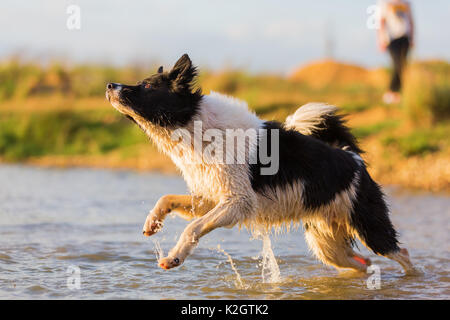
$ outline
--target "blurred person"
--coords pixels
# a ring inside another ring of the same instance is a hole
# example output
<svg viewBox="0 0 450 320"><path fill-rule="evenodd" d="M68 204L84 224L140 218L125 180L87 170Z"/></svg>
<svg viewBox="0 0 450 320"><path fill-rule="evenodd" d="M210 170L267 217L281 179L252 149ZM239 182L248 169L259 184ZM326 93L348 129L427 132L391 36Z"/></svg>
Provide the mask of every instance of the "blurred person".
<svg viewBox="0 0 450 320"><path fill-rule="evenodd" d="M383 96L384 103L399 103L401 98L400 94L402 83L402 74L406 65L409 50L413 47L414 41L414 22L411 11L411 6L409 1L399 0L379 0L380 12L380 27L377 36L378 44L381 51L389 51L392 61L393 66L389 90Z"/></svg>

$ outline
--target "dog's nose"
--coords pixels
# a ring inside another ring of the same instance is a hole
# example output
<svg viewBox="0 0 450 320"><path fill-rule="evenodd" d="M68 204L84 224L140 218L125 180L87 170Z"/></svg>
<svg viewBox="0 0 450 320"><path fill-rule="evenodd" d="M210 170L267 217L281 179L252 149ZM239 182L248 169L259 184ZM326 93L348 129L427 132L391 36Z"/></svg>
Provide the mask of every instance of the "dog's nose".
<svg viewBox="0 0 450 320"><path fill-rule="evenodd" d="M120 85L116 83L108 83L106 87L108 88L106 89L115 89L120 87Z"/></svg>

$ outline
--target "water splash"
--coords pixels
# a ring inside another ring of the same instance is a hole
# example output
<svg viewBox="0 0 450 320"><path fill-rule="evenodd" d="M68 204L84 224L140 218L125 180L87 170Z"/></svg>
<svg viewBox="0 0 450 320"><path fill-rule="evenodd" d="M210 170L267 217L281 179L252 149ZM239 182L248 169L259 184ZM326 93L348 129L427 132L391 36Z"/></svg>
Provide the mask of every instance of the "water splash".
<svg viewBox="0 0 450 320"><path fill-rule="evenodd" d="M262 256L262 273L263 283L277 283L281 282L281 275L279 267L272 249L271 240L269 235L266 233L262 235L263 247L261 254Z"/></svg>
<svg viewBox="0 0 450 320"><path fill-rule="evenodd" d="M157 260L158 261L164 257L164 253L162 248L158 240L153 240L154 245L155 249L155 253Z"/></svg>
<svg viewBox="0 0 450 320"><path fill-rule="evenodd" d="M241 277L233 261L231 256L220 247L220 243L219 245L218 243L217 250L222 253L227 257L231 267L234 272L236 276L236 286L240 289L245 289L246 287L243 282Z"/></svg>
<svg viewBox="0 0 450 320"><path fill-rule="evenodd" d="M272 249L271 240L268 232L264 230L254 230L253 235L254 239L262 240L263 246L261 253L262 259L261 263L262 271L262 275L263 283L281 283L281 275L279 267L276 258Z"/></svg>

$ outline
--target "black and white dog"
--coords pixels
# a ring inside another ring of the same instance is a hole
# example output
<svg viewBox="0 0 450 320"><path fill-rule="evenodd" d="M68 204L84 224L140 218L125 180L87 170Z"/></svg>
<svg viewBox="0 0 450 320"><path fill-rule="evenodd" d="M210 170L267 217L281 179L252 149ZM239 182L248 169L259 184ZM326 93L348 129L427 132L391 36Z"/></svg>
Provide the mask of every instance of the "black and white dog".
<svg viewBox="0 0 450 320"><path fill-rule="evenodd" d="M192 85L198 73L186 53L176 63L172 70L164 72L161 66L157 73L135 85L108 83L106 97L116 109L139 125L161 150L169 156L181 171L192 195L167 195L162 197L148 215L142 232L149 237L160 229L166 215L174 211L188 219L196 218L186 227L177 244L159 263L160 267L168 269L181 265L190 254L202 236L219 227L245 226L251 230L262 229L268 231L275 227L283 227L302 222L307 243L316 256L325 264L364 271L370 263L369 259L358 254L352 248L356 238L375 253L397 261L407 271L414 271L407 250L399 248L396 232L388 216L388 209L379 186L369 175L360 156L361 150L335 107L323 104L307 104L288 117L284 124L264 121L248 110L246 103L230 97L215 93L204 95ZM241 144L234 142L245 136ZM200 140L192 137L201 136Z"/></svg>

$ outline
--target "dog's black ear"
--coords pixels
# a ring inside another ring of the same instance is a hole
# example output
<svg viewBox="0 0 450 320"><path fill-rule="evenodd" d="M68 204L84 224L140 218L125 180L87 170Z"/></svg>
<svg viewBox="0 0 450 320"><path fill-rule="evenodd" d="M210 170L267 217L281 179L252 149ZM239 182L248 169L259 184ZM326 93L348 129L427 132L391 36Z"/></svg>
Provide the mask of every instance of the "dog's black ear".
<svg viewBox="0 0 450 320"><path fill-rule="evenodd" d="M191 84L194 79L197 75L197 69L193 66L191 61L188 55L184 54L175 64L171 71L169 73L169 79L173 80L174 88L178 90L187 89L191 89Z"/></svg>
<svg viewBox="0 0 450 320"><path fill-rule="evenodd" d="M157 73L163 73L163 66L160 66L158 69Z"/></svg>

